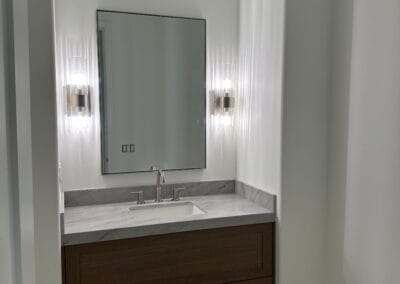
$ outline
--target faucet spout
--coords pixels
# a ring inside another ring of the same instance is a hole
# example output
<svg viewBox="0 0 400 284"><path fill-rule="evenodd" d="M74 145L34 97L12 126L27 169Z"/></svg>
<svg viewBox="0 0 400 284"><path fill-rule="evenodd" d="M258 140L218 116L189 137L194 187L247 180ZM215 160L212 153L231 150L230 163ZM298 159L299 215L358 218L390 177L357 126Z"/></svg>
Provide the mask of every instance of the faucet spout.
<svg viewBox="0 0 400 284"><path fill-rule="evenodd" d="M156 189L156 197L155 202L158 203L162 202L162 183L163 185L166 181L166 179L165 174L163 170L160 170L152 166L150 169L151 171L155 171L157 172Z"/></svg>

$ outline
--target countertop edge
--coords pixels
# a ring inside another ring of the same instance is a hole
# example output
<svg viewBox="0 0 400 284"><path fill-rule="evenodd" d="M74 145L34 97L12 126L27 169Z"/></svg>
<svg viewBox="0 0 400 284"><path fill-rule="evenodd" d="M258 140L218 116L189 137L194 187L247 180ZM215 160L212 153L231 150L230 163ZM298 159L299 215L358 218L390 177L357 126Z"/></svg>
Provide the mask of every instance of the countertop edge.
<svg viewBox="0 0 400 284"><path fill-rule="evenodd" d="M62 234L62 246L68 246L92 243L117 240L141 237L167 234L174 233L193 231L230 227L268 223L272 223L276 221L276 216L274 212L270 213L253 214L234 216L206 219L182 221L159 224L139 226L106 230L67 234Z"/></svg>

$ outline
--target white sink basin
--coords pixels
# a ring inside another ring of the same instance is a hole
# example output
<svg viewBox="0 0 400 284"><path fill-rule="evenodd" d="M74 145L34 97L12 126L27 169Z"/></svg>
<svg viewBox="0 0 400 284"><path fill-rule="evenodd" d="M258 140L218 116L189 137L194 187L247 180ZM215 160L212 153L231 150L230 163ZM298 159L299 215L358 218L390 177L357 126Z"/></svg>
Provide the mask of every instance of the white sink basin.
<svg viewBox="0 0 400 284"><path fill-rule="evenodd" d="M197 206L191 202L180 202L178 203L166 203L146 205L134 206L129 208L133 215L134 220L140 221L144 221L156 219L186 218L207 213L201 209Z"/></svg>

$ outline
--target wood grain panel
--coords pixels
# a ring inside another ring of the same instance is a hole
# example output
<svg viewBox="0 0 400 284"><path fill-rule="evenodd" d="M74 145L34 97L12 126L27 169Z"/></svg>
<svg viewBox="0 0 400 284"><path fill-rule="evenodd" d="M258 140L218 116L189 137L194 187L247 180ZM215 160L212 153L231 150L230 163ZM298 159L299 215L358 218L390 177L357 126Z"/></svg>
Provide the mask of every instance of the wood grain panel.
<svg viewBox="0 0 400 284"><path fill-rule="evenodd" d="M65 247L65 276L66 284L97 284L172 283L176 284L183 283L231 283L237 281L273 276L273 224L262 224L258 225L245 226L180 233L105 242Z"/></svg>

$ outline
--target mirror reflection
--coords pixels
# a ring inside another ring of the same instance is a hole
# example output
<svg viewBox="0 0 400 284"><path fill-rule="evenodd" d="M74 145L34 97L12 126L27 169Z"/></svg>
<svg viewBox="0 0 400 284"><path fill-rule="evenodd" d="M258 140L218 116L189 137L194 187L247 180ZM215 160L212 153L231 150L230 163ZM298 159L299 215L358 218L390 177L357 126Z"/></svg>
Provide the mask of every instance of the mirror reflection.
<svg viewBox="0 0 400 284"><path fill-rule="evenodd" d="M109 174L148 171L151 166L167 170L196 169L205 168L206 146L206 65L206 22L202 19L183 18L104 11L97 11L99 67L102 127L102 174Z"/></svg>

